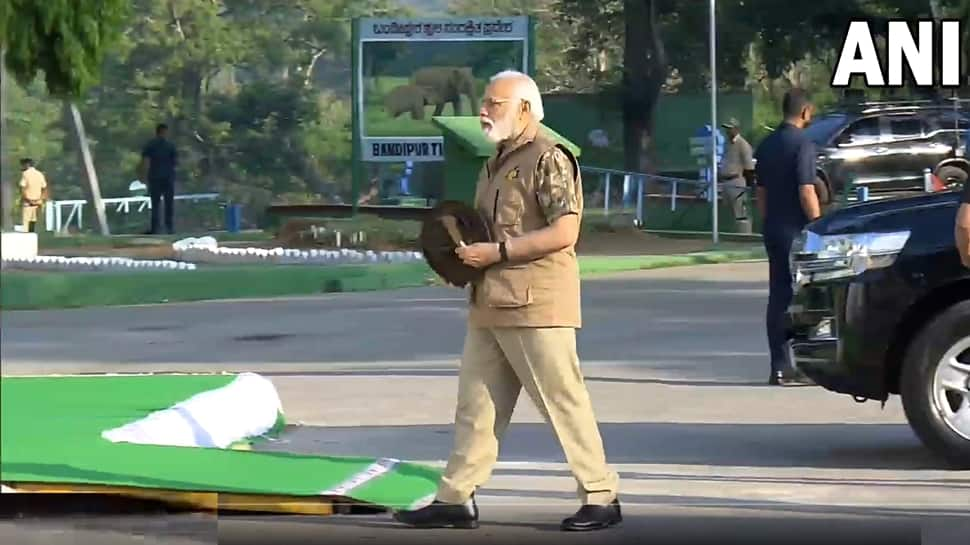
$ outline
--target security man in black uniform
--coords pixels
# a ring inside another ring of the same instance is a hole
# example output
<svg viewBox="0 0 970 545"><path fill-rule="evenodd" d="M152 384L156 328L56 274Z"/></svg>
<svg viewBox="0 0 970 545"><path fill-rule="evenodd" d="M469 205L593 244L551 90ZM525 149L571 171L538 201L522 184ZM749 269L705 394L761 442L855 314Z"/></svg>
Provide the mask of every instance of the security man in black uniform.
<svg viewBox="0 0 970 545"><path fill-rule="evenodd" d="M793 297L792 278L789 262L789 254L793 241L807 224L821 216L821 206L815 189L816 169L816 147L803 130L811 121L815 109L803 90L794 89L786 93L783 102L784 120L776 130L761 142L756 152L756 196L758 209L763 220L762 234L769 261L770 293L766 313L766 325L770 356L770 384L811 383L793 365L785 324L786 311Z"/></svg>
<svg viewBox="0 0 970 545"><path fill-rule="evenodd" d="M147 182L151 203L151 229L148 234L160 234L161 215L160 208L164 200L164 218L167 234L174 234L174 203L175 177L178 160L178 153L172 142L167 139L168 126L162 122L156 126L156 137L149 141L142 150L142 162L140 168L140 174Z"/></svg>

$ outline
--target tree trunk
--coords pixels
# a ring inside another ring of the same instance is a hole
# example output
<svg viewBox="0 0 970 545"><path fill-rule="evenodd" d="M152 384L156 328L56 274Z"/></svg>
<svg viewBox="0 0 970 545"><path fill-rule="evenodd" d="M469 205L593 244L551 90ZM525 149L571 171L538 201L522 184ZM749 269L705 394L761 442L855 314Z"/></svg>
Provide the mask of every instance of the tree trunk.
<svg viewBox="0 0 970 545"><path fill-rule="evenodd" d="M660 34L657 13L656 0L624 0L624 15L625 25L623 82L624 162L626 170L641 171L645 169L654 128L654 113L666 75L667 60Z"/></svg>
<svg viewBox="0 0 970 545"><path fill-rule="evenodd" d="M319 59L326 51L326 50L322 48L313 53L310 61L305 73L304 82L304 87L308 88L312 85L313 81L313 75L314 69Z"/></svg>
<svg viewBox="0 0 970 545"><path fill-rule="evenodd" d="M13 231L13 214L14 194L12 186L11 174L6 171L8 155L0 152L0 214L2 214L2 221L0 227L4 231ZM6 102L6 90L8 79L5 67L5 48L0 48L0 145L5 153L7 147L8 137L6 130L7 107Z"/></svg>
<svg viewBox="0 0 970 545"><path fill-rule="evenodd" d="M88 141L85 132L81 114L74 103L64 103L69 109L77 137L88 185L88 190L94 210L94 218L102 236L109 236L110 232L106 219L104 204L102 200L99 184Z"/></svg>

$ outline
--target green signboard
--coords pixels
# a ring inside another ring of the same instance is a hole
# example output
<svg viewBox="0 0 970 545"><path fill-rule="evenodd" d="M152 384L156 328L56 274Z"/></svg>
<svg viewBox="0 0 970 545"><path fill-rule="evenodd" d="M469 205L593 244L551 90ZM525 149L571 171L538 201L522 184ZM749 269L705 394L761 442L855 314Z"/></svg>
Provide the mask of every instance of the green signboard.
<svg viewBox="0 0 970 545"><path fill-rule="evenodd" d="M434 163L444 161L443 137L440 128L432 123L432 117L451 116L476 116L485 87L492 75L505 70L514 70L533 75L535 70L534 21L530 16L490 17L456 18L358 18L353 21L352 78L353 110L353 181L354 209L366 163Z"/></svg>
<svg viewBox="0 0 970 545"><path fill-rule="evenodd" d="M396 19L362 18L355 21L354 98L355 143L359 148L359 160L371 162L438 161L443 160L442 137L440 129L431 122L433 116L477 116L482 94L491 76L506 69L532 73L531 19L527 16L439 19Z"/></svg>

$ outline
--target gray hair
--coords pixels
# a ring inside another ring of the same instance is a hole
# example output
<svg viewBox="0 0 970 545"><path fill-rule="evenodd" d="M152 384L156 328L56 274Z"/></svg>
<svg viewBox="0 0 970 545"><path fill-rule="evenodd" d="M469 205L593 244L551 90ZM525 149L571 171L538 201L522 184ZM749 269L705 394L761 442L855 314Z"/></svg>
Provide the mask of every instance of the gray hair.
<svg viewBox="0 0 970 545"><path fill-rule="evenodd" d="M502 79L509 79L516 80L518 83L515 87L516 98L529 103L532 115L535 117L536 121L542 121L544 117L544 111L541 94L537 84L530 76L521 72L513 70L506 70L496 74L490 78L490 83Z"/></svg>

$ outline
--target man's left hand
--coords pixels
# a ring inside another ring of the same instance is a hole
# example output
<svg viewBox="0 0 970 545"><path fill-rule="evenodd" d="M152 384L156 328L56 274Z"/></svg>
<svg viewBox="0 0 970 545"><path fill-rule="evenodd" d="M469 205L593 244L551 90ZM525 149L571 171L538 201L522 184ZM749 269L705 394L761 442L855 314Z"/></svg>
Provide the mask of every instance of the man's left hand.
<svg viewBox="0 0 970 545"><path fill-rule="evenodd" d="M459 246L455 251L464 264L476 268L484 268L500 261L501 257L498 244L494 243L476 243L466 246Z"/></svg>

